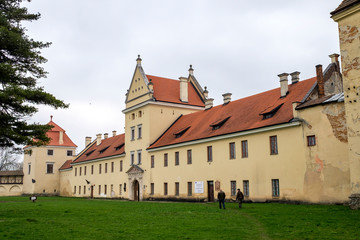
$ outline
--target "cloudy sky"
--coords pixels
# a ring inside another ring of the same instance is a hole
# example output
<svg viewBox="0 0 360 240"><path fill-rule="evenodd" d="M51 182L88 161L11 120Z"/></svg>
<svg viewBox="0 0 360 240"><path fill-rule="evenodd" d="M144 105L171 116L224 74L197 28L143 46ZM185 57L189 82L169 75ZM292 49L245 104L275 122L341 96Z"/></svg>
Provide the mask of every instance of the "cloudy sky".
<svg viewBox="0 0 360 240"><path fill-rule="evenodd" d="M223 93L232 92L232 99L237 99L278 87L279 83L278 73L299 71L301 80L316 76L315 65L322 64L325 68L330 62L328 55L339 52L337 24L331 19L329 13L339 5L342 0L303 0L299 1L279 0L266 1L224 0L173 0L131 1L109 0L64 0L58 1L34 0L25 4L31 12L39 12L42 16L40 20L24 24L28 30L27 34L36 40L52 42L52 46L41 53L49 60L44 66L49 73L48 78L39 80L39 85L45 87L46 91L70 104L70 108L63 110L56 110L46 107L39 107L39 112L28 120L32 122L48 123L50 115L54 115L54 121L66 130L71 139L78 145L78 152L84 147L85 136L95 137L96 133L104 133L116 130L120 133L124 132L124 117L121 111L125 108L125 97L136 63L137 54L141 55L143 68L147 74L177 79L181 76L187 76L189 64L193 64L194 74L201 85L208 87L210 97L215 99L215 104L221 104Z"/></svg>

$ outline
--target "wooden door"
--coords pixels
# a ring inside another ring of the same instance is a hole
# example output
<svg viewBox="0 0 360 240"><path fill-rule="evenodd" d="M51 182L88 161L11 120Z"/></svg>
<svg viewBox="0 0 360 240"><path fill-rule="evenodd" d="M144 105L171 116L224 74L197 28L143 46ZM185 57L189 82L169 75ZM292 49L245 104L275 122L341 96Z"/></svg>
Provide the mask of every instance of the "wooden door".
<svg viewBox="0 0 360 240"><path fill-rule="evenodd" d="M136 179L134 182L134 201L139 201L139 183Z"/></svg>
<svg viewBox="0 0 360 240"><path fill-rule="evenodd" d="M215 182L211 181L206 182L208 183L208 200L209 202L213 202L214 200L214 183Z"/></svg>

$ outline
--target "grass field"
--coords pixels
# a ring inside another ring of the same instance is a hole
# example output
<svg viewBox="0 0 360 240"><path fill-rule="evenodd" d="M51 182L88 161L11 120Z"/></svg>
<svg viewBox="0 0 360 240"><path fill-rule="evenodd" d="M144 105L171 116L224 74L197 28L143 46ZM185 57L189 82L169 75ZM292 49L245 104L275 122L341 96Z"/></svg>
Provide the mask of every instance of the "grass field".
<svg viewBox="0 0 360 240"><path fill-rule="evenodd" d="M243 209L238 209L236 203L226 203L227 210L219 210L217 203L180 203L158 202L133 202L113 200L94 200L56 197L40 197L34 204L25 197L0 197L0 239L139 239L360 239L360 211L353 211L345 206L312 205L262 204L244 204Z"/></svg>

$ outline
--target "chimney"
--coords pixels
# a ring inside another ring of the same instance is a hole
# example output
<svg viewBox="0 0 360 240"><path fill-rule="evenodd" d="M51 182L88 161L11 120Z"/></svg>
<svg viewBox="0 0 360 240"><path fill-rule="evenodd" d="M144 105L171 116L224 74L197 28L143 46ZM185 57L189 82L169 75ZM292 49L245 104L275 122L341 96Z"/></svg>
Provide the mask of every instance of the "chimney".
<svg viewBox="0 0 360 240"><path fill-rule="evenodd" d="M63 131L60 131L59 134L59 143L60 145L64 143L63 140Z"/></svg>
<svg viewBox="0 0 360 240"><path fill-rule="evenodd" d="M189 71L189 75L193 76L193 74L194 68L193 70L192 65L190 65L190 67L188 71Z"/></svg>
<svg viewBox="0 0 360 240"><path fill-rule="evenodd" d="M112 131L113 136L116 136L117 131L115 130Z"/></svg>
<svg viewBox="0 0 360 240"><path fill-rule="evenodd" d="M85 147L87 147L91 142L91 137L87 136L86 138L85 136Z"/></svg>
<svg viewBox="0 0 360 240"><path fill-rule="evenodd" d="M207 98L205 101L205 110L207 109L211 109L209 108L213 107L213 103L214 99L212 98Z"/></svg>
<svg viewBox="0 0 360 240"><path fill-rule="evenodd" d="M322 67L322 65L318 64L320 65L316 65L317 82L318 86L318 98L321 98L325 96L324 83Z"/></svg>
<svg viewBox="0 0 360 240"><path fill-rule="evenodd" d="M331 58L331 63L335 63L339 64L339 62L338 58L340 55L335 53L328 56Z"/></svg>
<svg viewBox="0 0 360 240"><path fill-rule="evenodd" d="M104 133L104 139L107 139L108 137L108 133Z"/></svg>
<svg viewBox="0 0 360 240"><path fill-rule="evenodd" d="M301 72L296 71L290 74L291 76L292 84L293 84L297 83L300 79L299 77L300 73Z"/></svg>
<svg viewBox="0 0 360 240"><path fill-rule="evenodd" d="M229 93L226 93L222 95L223 97L223 104L226 104L230 102L231 100L231 95L233 94Z"/></svg>
<svg viewBox="0 0 360 240"><path fill-rule="evenodd" d="M209 98L208 97L208 93L206 85L204 88L205 90L203 92L205 99Z"/></svg>
<svg viewBox="0 0 360 240"><path fill-rule="evenodd" d="M136 58L137 64L137 66L141 66L141 63L142 59L141 59L139 54L137 60Z"/></svg>
<svg viewBox="0 0 360 240"><path fill-rule="evenodd" d="M278 76L280 79L280 83L281 97L285 97L287 95L288 91L288 75L290 74L286 73L281 73L283 74L279 74Z"/></svg>
<svg viewBox="0 0 360 240"><path fill-rule="evenodd" d="M100 145L101 143L101 138L102 134L98 134L96 135L97 137L96 141L97 139L97 145Z"/></svg>
<svg viewBox="0 0 360 240"><path fill-rule="evenodd" d="M183 102L188 102L188 79L184 77L181 77L179 78L180 82L180 100Z"/></svg>

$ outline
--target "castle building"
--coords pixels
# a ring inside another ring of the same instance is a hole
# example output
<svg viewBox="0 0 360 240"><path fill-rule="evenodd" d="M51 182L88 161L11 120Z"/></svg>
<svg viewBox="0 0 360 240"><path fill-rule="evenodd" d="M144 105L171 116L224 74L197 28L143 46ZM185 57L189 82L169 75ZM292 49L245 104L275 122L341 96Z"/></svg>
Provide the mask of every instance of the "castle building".
<svg viewBox="0 0 360 240"><path fill-rule="evenodd" d="M352 208L358 208L360 200L360 153L359 103L360 49L359 17L360 1L344 0L332 14L332 18L339 23L342 73L337 53L330 55L330 64L323 70L322 65L315 66L316 76L309 79L300 79L300 72L278 74L280 87L238 100L231 100L231 93L223 93L223 103L215 107L206 87L202 88L195 76L191 64L187 76L175 80L146 74L142 66L142 60L139 55L126 97L124 113L125 121L125 133L98 134L95 139L85 137L85 148L75 157L71 156L76 147L61 128L51 120L49 124L55 126L48 134L52 139L47 147L27 147L31 154L25 155L23 193L49 193L77 197L123 198L137 201L150 200L215 201L217 192L222 188L228 199L235 199L236 189L241 188L247 200L256 202L275 201L296 201L318 203L344 203L351 199Z"/></svg>

